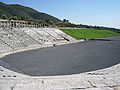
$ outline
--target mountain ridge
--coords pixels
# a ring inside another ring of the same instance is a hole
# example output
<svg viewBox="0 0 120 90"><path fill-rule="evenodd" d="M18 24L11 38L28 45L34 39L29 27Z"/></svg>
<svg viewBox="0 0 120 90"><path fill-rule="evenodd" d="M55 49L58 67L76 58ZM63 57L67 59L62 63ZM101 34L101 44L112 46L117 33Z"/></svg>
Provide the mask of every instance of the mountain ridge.
<svg viewBox="0 0 120 90"><path fill-rule="evenodd" d="M30 7L22 6L24 5L14 4L6 4L2 2L0 2L0 16L5 15L8 17L15 17L13 16L24 17L26 19L32 19L43 20L47 20L48 19L55 22L60 22L61 20L53 16L46 13L40 12Z"/></svg>

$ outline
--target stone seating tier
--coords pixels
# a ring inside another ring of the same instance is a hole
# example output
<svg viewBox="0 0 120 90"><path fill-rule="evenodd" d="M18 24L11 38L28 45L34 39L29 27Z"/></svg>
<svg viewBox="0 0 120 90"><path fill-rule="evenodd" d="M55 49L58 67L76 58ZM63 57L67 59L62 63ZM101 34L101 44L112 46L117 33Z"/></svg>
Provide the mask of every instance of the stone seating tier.
<svg viewBox="0 0 120 90"><path fill-rule="evenodd" d="M0 50L1 50L0 52L5 52L6 50L6 52L10 50L17 50L25 48L34 47L49 46L50 44L50 46L55 44L59 44L63 43L68 42L69 39L69 41L76 40L71 37L67 35L58 29L52 28L33 28L27 27L25 28L0 28Z"/></svg>

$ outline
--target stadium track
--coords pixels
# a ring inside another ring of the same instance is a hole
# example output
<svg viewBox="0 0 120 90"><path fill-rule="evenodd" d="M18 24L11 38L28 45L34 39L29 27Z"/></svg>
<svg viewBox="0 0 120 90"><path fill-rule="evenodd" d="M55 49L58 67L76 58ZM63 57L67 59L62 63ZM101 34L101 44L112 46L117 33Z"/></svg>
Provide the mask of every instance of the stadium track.
<svg viewBox="0 0 120 90"><path fill-rule="evenodd" d="M120 63L120 36L114 36L116 37L105 38L103 38L107 40L100 39L91 41L75 43L73 44L63 45L52 47L35 50L34 50L23 52L18 53L6 56L0 59L3 61L14 67L22 73L27 75L36 76L49 76L64 75L77 74L85 72L92 71L109 67L114 65ZM11 68L7 68L11 70L13 69Z"/></svg>

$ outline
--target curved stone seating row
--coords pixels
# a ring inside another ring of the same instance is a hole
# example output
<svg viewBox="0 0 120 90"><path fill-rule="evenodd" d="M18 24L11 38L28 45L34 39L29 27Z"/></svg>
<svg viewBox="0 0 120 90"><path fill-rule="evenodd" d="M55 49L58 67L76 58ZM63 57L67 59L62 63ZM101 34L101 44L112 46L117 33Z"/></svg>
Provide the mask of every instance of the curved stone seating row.
<svg viewBox="0 0 120 90"><path fill-rule="evenodd" d="M1 41L9 47L13 49L15 49L23 47L23 44L11 34L6 30L5 29L1 29L0 32L0 37Z"/></svg>
<svg viewBox="0 0 120 90"><path fill-rule="evenodd" d="M43 45L45 41L46 40L42 39L42 37L35 31L31 28L22 28L24 29L20 29L23 31L36 41L38 43L41 45Z"/></svg>
<svg viewBox="0 0 120 90"><path fill-rule="evenodd" d="M76 40L72 37L66 34L60 30L55 28L52 29L52 30L61 36L65 39L67 39L71 41L72 41Z"/></svg>
<svg viewBox="0 0 120 90"><path fill-rule="evenodd" d="M0 39L0 53L2 53L7 52L12 50L11 47L10 47L6 44L5 43L5 42Z"/></svg>
<svg viewBox="0 0 120 90"><path fill-rule="evenodd" d="M51 29L49 28L44 30L51 35L52 36L54 36L52 37L58 40L61 39L65 39L62 37L54 31Z"/></svg>
<svg viewBox="0 0 120 90"><path fill-rule="evenodd" d="M38 42L34 40L31 36L27 34L23 31L20 29L8 29L7 31L11 34L18 40L22 43L23 43L24 47L27 47L33 45L31 46L39 45L39 43L36 43Z"/></svg>
<svg viewBox="0 0 120 90"><path fill-rule="evenodd" d="M49 45L58 44L64 42L66 42L74 40L76 40L67 35L58 29L50 28L30 28L26 27L28 28L12 28L14 29L6 28L3 29L2 27L0 30L0 52L9 51L13 50L20 49L28 47L49 46Z"/></svg>

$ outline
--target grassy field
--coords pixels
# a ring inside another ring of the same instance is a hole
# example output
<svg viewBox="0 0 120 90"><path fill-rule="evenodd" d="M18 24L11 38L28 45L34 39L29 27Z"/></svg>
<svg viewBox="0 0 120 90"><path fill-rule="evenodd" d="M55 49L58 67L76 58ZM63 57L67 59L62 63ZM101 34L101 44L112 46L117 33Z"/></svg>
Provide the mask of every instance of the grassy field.
<svg viewBox="0 0 120 90"><path fill-rule="evenodd" d="M97 38L108 37L118 35L120 35L120 34L109 30L88 30L74 29L62 29L60 30L71 36L77 39L84 38Z"/></svg>

